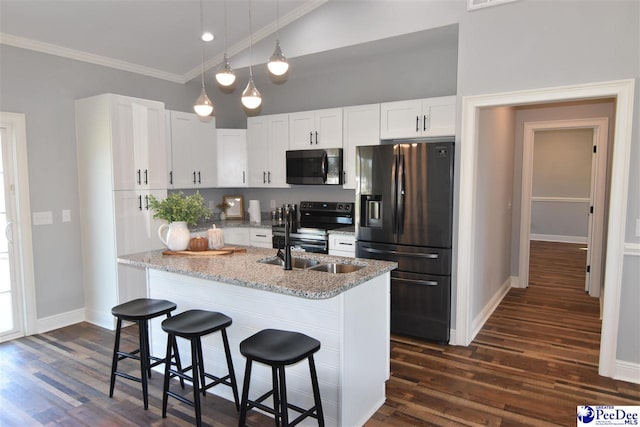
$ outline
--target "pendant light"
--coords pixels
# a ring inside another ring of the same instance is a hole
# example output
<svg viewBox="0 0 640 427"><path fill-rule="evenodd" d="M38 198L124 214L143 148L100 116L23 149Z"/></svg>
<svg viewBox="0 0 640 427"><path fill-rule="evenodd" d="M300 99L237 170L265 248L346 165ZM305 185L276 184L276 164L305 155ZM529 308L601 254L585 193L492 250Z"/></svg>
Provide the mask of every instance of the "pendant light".
<svg viewBox="0 0 640 427"><path fill-rule="evenodd" d="M234 70L230 66L227 55L227 15L226 0L223 2L224 8L224 20L225 24L224 35L224 60L221 66L217 72L215 76L216 80L218 84L224 87L228 87L234 84L236 77Z"/></svg>
<svg viewBox="0 0 640 427"><path fill-rule="evenodd" d="M269 72L275 76L282 76L287 72L289 68L289 64L286 59L282 52L280 45L279 38L279 2L280 1L276 0L277 18L277 31L276 46L274 52L269 61L267 65Z"/></svg>
<svg viewBox="0 0 640 427"><path fill-rule="evenodd" d="M252 30L251 7L251 0L249 0L249 15L250 37L250 76L249 81L245 89L242 94L241 101L244 106L248 109L254 109L258 108L261 104L262 100L260 93L256 87L253 80L252 65Z"/></svg>
<svg viewBox="0 0 640 427"><path fill-rule="evenodd" d="M203 117L209 116L213 113L214 109L213 104L206 94L204 79L204 41L201 41L201 62L202 66L201 71L201 80L202 88L201 93L196 102L194 106L194 110L198 116ZM200 7L201 35L203 32L203 11L202 0L200 2Z"/></svg>

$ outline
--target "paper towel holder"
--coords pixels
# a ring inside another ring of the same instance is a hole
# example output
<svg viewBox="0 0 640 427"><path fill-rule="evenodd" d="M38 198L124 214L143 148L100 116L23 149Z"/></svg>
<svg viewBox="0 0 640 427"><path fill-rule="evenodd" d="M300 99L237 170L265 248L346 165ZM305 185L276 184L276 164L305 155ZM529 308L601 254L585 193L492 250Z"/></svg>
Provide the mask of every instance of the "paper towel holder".
<svg viewBox="0 0 640 427"><path fill-rule="evenodd" d="M226 219L235 218L244 219L244 209L243 196L239 195L233 195L231 196L223 196L223 202L226 207L225 209Z"/></svg>

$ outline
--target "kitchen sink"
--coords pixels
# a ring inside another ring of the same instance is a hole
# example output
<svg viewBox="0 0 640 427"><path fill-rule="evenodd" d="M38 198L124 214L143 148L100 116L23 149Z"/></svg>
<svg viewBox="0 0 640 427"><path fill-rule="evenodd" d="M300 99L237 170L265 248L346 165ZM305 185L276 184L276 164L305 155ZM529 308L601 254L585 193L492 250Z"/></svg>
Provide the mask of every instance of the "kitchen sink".
<svg viewBox="0 0 640 427"><path fill-rule="evenodd" d="M318 265L320 261L310 259L298 258L293 257L291 261L292 261L292 268L303 269L311 267ZM277 257L271 258L264 260L260 260L259 262L273 265L284 266L284 261Z"/></svg>
<svg viewBox="0 0 640 427"><path fill-rule="evenodd" d="M357 271L363 268L363 266L351 264L335 263L323 263L310 267L309 270L326 272L334 274L345 273L349 273Z"/></svg>

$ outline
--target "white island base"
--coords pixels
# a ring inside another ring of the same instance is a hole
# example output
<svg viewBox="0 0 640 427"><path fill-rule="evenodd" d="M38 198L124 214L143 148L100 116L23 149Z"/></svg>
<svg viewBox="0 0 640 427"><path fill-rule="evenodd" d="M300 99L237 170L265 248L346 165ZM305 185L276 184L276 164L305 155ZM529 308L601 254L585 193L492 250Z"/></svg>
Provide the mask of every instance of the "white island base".
<svg viewBox="0 0 640 427"><path fill-rule="evenodd" d="M232 325L227 329L237 381L241 395L246 359L239 353L239 345L242 340L263 329L270 328L301 332L319 340L322 348L314 355L317 371L326 426L362 426L385 403L385 383L389 376L390 335L389 324L390 273L386 272L329 299L309 299L219 282L148 268L149 297L174 301L178 307L174 314L191 309L202 309L222 312L233 319ZM313 402L308 363L304 361L286 368L288 401L303 408L313 407ZM203 351L206 371L219 376L226 374L226 362L219 332L203 338ZM249 398L256 398L271 389L271 369L259 363L253 363ZM161 319L155 319L151 324L152 355L163 355L166 350L166 335L160 327ZM178 338L183 366L190 365L190 352L187 341ZM209 390L229 400L233 400L231 389L221 385ZM316 419L308 418L300 425L317 425ZM298 416L292 410L290 417Z"/></svg>

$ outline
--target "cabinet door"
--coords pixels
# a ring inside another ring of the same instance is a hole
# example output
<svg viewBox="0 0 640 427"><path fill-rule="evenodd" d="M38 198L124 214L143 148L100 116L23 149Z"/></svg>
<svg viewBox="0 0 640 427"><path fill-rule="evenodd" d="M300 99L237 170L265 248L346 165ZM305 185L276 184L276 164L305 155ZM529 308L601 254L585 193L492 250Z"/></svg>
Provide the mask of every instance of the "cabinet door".
<svg viewBox="0 0 640 427"><path fill-rule="evenodd" d="M269 152L268 156L269 162L269 167L267 171L267 183L270 187L281 188L287 188L291 187L286 182L286 152L289 148L289 114L280 114L276 115L268 116L267 128L268 130L268 142Z"/></svg>
<svg viewBox="0 0 640 427"><path fill-rule="evenodd" d="M355 236L329 234L329 254L333 255L350 257L355 258Z"/></svg>
<svg viewBox="0 0 640 427"><path fill-rule="evenodd" d="M289 146L291 150L300 149L312 149L316 148L314 130L315 132L315 112L310 111L289 114Z"/></svg>
<svg viewBox="0 0 640 427"><path fill-rule="evenodd" d="M218 129L217 139L218 169L218 187L247 187L246 178L247 150L246 139L246 130L240 129Z"/></svg>
<svg viewBox="0 0 640 427"><path fill-rule="evenodd" d="M121 255L145 251L148 250L149 233L148 214L145 208L146 196L148 196L148 192L126 190L128 191L114 191L114 198L116 229L116 245L117 255Z"/></svg>
<svg viewBox="0 0 640 427"><path fill-rule="evenodd" d="M422 101L423 121L423 136L440 136L455 135L456 103L456 96L448 96L446 97L429 98Z"/></svg>
<svg viewBox="0 0 640 427"><path fill-rule="evenodd" d="M148 207L148 198L144 198L143 208L146 214L145 221L145 227L148 236L146 248L147 251L166 248L158 236L158 229L162 224L167 223L163 220L155 219L153 218L154 212ZM167 196L167 190L162 190L151 190L147 193L154 196L158 200L164 200Z"/></svg>
<svg viewBox="0 0 640 427"><path fill-rule="evenodd" d="M261 229L250 229L250 245L255 247L268 248L273 248L272 237L272 231L269 229L265 229L259 228Z"/></svg>
<svg viewBox="0 0 640 427"><path fill-rule="evenodd" d="M215 126L215 117L207 122L200 121L196 116L194 124L196 129L194 142L192 152L192 164L196 174L196 188L211 188L217 186L217 132Z"/></svg>
<svg viewBox="0 0 640 427"><path fill-rule="evenodd" d="M179 189L195 188L194 175L195 169L192 158L193 152L193 144L197 137L194 114L175 111L170 111L171 131L171 145L172 149L171 153L173 170L172 168L173 187Z"/></svg>
<svg viewBox="0 0 640 427"><path fill-rule="evenodd" d="M226 246L231 245L239 245L250 246L250 229L242 227L224 227L223 230L224 242Z"/></svg>
<svg viewBox="0 0 640 427"><path fill-rule="evenodd" d="M343 188L348 189L356 189L356 176L355 172L356 160L356 147L362 145L375 145L380 143L380 103L360 106L346 107L343 110L343 158L344 180Z"/></svg>
<svg viewBox="0 0 640 427"><path fill-rule="evenodd" d="M134 145L134 140L133 105L126 97L114 97L112 101L111 110L112 123L111 136L112 145L114 186L114 190L134 190L137 185L137 174L135 162L136 155Z"/></svg>
<svg viewBox="0 0 640 427"><path fill-rule="evenodd" d="M165 175L167 178L167 188L171 189L174 188L173 171L172 148L171 118L171 113L169 110L165 110L165 139L166 165Z"/></svg>
<svg viewBox="0 0 640 427"><path fill-rule="evenodd" d="M146 128L145 137L146 141L143 144L146 150L145 157L148 157L148 163L143 173L143 177L149 189L166 189L168 181L166 172L167 168L167 156L164 114L164 108L162 104L156 103L150 103L145 107L146 113Z"/></svg>
<svg viewBox="0 0 640 427"><path fill-rule="evenodd" d="M331 109L319 110L315 112L314 148L343 148L343 108L337 108L335 109Z"/></svg>
<svg viewBox="0 0 640 427"><path fill-rule="evenodd" d="M380 133L380 139L410 138L421 136L421 124L422 109L421 100L409 100L381 104Z"/></svg>
<svg viewBox="0 0 640 427"><path fill-rule="evenodd" d="M268 176L269 166L268 129L267 121L268 116L260 116L258 117L251 117L247 119L247 145L252 148L248 152L247 164L248 182L248 187L263 187L268 186L267 180Z"/></svg>

